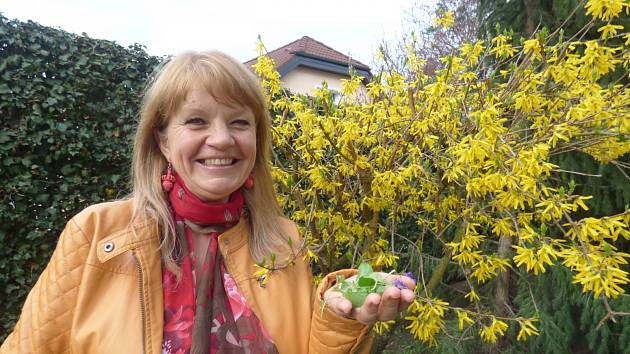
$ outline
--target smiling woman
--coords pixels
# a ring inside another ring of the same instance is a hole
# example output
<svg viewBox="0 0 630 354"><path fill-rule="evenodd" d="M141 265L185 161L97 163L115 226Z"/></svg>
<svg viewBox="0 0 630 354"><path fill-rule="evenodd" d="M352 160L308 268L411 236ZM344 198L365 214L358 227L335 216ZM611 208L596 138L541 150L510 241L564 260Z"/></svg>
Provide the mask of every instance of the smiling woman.
<svg viewBox="0 0 630 354"><path fill-rule="evenodd" d="M160 129L158 135L160 148L167 161L171 163L176 173L184 179L189 190L206 202L225 202L231 193L241 187L253 169L256 155L256 124L254 115L249 108L229 105L219 102L201 87L194 87L180 108L166 126Z"/></svg>
<svg viewBox="0 0 630 354"><path fill-rule="evenodd" d="M353 281L356 270L338 271L327 276L314 292L309 266L293 247L300 243L296 226L283 215L278 205L270 171L270 120L257 80L246 67L220 52L191 53L178 55L158 70L146 90L135 140L132 166L133 192L128 199L90 206L68 222L50 263L30 293L14 331L0 348L0 353L67 352L114 353L343 353L370 350L370 326L377 321L391 320L409 306L414 297L412 280L403 276L391 276L383 280L399 286L382 286L378 294L366 294L365 302L355 306L332 287L338 275ZM268 257L283 259L293 254L292 261L264 283L254 277L255 265ZM325 298L326 307L319 306Z"/></svg>

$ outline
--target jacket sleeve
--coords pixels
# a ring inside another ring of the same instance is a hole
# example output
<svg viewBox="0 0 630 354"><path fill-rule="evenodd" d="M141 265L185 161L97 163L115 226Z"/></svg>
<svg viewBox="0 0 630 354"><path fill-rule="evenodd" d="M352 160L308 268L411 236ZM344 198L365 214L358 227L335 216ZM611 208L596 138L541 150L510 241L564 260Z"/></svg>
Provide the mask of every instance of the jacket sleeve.
<svg viewBox="0 0 630 354"><path fill-rule="evenodd" d="M50 261L29 294L23 306L21 315L13 331L6 339L0 348L0 354L17 353L64 353L69 351L71 326L78 290L90 245L89 241L85 236L75 221L71 220L63 231Z"/></svg>
<svg viewBox="0 0 630 354"><path fill-rule="evenodd" d="M322 280L317 289L314 297L313 312L311 319L309 346L309 353L313 354L318 353L328 353L332 354L337 353L369 353L372 342L372 337L370 334L371 326L365 325L355 320L343 317L336 314L326 307L322 307L323 293L335 283L337 275L344 275L346 278L356 274L357 270L341 270L329 274Z"/></svg>

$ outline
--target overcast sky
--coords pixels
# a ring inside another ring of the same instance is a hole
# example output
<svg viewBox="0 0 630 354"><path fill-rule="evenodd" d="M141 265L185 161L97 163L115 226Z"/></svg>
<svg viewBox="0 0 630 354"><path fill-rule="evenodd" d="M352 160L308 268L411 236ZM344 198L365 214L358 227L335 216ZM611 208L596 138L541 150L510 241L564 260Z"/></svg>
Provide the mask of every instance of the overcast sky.
<svg viewBox="0 0 630 354"><path fill-rule="evenodd" d="M91 37L112 40L125 46L135 43L145 45L149 53L154 55L175 54L185 50L219 49L244 62L256 56L255 46L259 34L269 51L306 35L322 42L369 65L373 63L373 55L382 39L391 40L400 35L406 14L413 5L419 3L431 4L435 0L270 0L264 1L242 0L209 0L203 1L183 0L1 0L0 11L8 19L33 20L43 25L56 27L79 34L84 32Z"/></svg>

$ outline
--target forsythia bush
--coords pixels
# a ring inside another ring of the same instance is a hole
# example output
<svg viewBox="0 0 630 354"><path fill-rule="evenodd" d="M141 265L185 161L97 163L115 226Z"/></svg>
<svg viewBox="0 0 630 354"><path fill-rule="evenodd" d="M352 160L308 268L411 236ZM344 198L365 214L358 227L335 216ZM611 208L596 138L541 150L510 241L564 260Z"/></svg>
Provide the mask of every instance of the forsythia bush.
<svg viewBox="0 0 630 354"><path fill-rule="evenodd" d="M550 162L552 154L574 150L586 152L603 163L611 162L630 151L630 94L627 87L630 62L630 35L614 19L629 14L630 3L622 0L589 0L585 7L596 23L604 23L599 40L562 39L562 32L540 33L516 46L507 32L488 40L469 43L442 60L443 68L431 76L424 73L424 61L409 50L404 71L383 70L366 86L358 76L344 82L341 102L335 105L327 88L319 89L312 98L285 95L272 61L262 55L254 67L262 78L271 109L276 112L274 133L276 165L274 172L283 204L303 229L307 246L305 254L323 272L367 261L377 268L395 268L402 254L412 249L421 254L429 240L440 245L443 257L430 273L421 259L414 273L418 276L417 298L406 315L407 327L418 339L431 344L445 329L446 318L456 318L460 331L473 330L486 342L494 343L511 326L516 326L518 341L538 333L536 317L520 317L492 310L501 295L489 299L480 295L480 287L495 281L501 288L501 278L510 272L539 274L554 266L571 269L574 283L603 302L608 313L603 320L630 314L610 307L608 300L628 292L628 254L619 249L619 242L630 239L630 211L599 218L579 218L589 203L589 196L574 194L574 185L558 186L552 180L559 167ZM456 266L466 285L465 303L454 305L432 294L448 266ZM436 22L446 27L452 23L449 12ZM605 85L612 74L622 72L623 77ZM620 46L610 46L614 38ZM400 232L402 227L415 233Z"/></svg>

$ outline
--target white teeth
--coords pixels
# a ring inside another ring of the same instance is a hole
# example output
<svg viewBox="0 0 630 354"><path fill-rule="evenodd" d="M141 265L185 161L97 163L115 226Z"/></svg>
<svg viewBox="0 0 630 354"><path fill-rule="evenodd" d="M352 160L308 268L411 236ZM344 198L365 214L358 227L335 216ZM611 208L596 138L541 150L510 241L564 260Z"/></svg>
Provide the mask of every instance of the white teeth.
<svg viewBox="0 0 630 354"><path fill-rule="evenodd" d="M230 165L233 163L233 159L207 159L202 161L205 166L223 166Z"/></svg>

